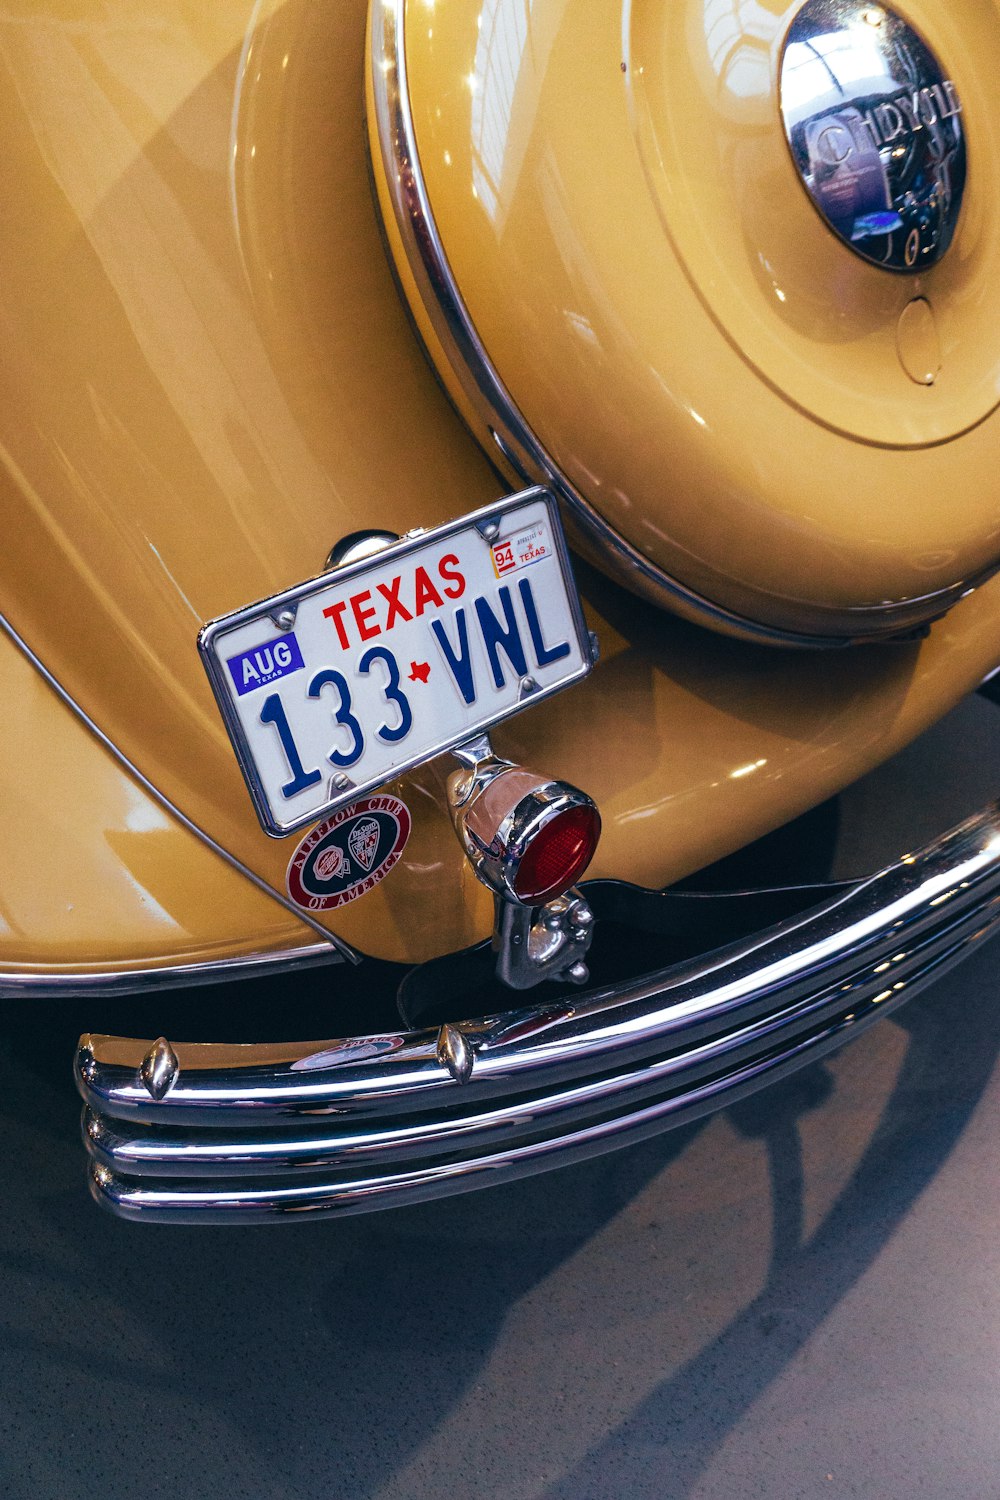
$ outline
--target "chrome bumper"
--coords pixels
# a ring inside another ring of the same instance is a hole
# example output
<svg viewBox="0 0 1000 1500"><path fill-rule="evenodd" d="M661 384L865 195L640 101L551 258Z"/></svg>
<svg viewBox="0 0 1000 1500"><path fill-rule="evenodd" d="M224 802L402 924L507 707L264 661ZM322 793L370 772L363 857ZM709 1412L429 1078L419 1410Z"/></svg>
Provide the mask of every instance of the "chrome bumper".
<svg viewBox="0 0 1000 1500"><path fill-rule="evenodd" d="M93 1191L99 1202L124 1217L168 1222L243 1223L374 1210L497 1183L613 1149L717 1109L830 1051L945 971L1000 922L1000 805L994 805L929 846L796 918L701 958L622 985L434 1030L280 1046L179 1045L149 1061L152 1043L101 1036L82 1037L76 1063Z"/></svg>

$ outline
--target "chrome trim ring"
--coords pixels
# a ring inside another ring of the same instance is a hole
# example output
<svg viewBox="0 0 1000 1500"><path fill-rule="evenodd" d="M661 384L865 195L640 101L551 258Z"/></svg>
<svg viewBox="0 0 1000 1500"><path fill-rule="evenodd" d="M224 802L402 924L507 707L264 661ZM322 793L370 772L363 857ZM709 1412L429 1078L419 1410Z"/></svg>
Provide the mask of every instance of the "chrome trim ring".
<svg viewBox="0 0 1000 1500"><path fill-rule="evenodd" d="M542 484L552 489L563 503L569 523L606 570L647 601L726 634L755 643L803 649L840 648L850 644L891 640L943 614L993 571L936 594L898 604L827 612L831 628L825 633L799 632L762 624L708 600L661 569L618 532L567 480L521 413L483 346L449 264L429 201L418 152L408 88L404 36L405 0L385 0L370 6L371 87L383 175L409 265L425 309L455 375L504 461L525 485Z"/></svg>
<svg viewBox="0 0 1000 1500"><path fill-rule="evenodd" d="M136 1220L202 1223L293 1221L374 1210L498 1183L611 1150L720 1108L833 1049L922 989L1000 925L1000 805L993 805L934 843L806 913L704 957L636 980L434 1031L400 1032L314 1043L250 1046L154 1042L83 1036L76 1063L94 1196L112 1212Z"/></svg>

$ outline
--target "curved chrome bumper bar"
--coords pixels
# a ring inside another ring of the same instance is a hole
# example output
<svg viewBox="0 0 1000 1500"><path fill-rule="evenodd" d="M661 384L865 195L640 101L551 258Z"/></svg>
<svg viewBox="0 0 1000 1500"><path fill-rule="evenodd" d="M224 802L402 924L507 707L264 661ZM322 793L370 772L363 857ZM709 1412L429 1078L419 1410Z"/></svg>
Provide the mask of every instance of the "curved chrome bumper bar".
<svg viewBox="0 0 1000 1500"><path fill-rule="evenodd" d="M77 1062L93 1191L98 1200L123 1217L174 1222L255 1222L372 1210L496 1183L613 1149L724 1106L834 1048L935 978L1000 923L1000 805L994 805L919 852L795 919L702 958L621 985L438 1030L276 1046L164 1045L100 1036L82 1037Z"/></svg>

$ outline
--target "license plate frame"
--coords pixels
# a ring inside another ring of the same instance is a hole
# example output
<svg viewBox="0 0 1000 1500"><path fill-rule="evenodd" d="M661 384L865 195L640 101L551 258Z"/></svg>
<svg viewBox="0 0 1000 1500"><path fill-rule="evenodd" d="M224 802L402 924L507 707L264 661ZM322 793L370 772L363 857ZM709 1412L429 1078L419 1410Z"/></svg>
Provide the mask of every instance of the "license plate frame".
<svg viewBox="0 0 1000 1500"><path fill-rule="evenodd" d="M555 497L542 487L512 495L434 528L412 532L376 554L335 569L206 623L197 636L199 652L262 829L272 838L283 838L321 819L587 677L597 650L583 615ZM408 611L411 621L401 620L407 641L421 639L415 623L426 624L426 661L411 661L413 688L403 686L396 654L382 641ZM397 733L407 720L399 699L406 699L412 721L402 737L387 741L357 714L353 686L382 710L391 705L381 730ZM444 604L414 613L413 595L405 605L402 578L422 571ZM355 762L362 772L356 780L343 759L359 742L340 715L345 708L337 677L348 687L346 714L354 718L364 749ZM422 728L414 738L413 694L440 667L434 697L416 697ZM336 740L322 765L315 749L320 721ZM492 596L472 594L484 579L495 587ZM388 577L379 602L384 618L380 621L373 592ZM499 625L519 628L486 644ZM304 696L317 704L305 720L300 697ZM282 764L292 779L283 787L275 779ZM368 751L373 742L384 753L376 765ZM317 632L319 618L332 626L324 639ZM455 706L470 688L476 700ZM308 752L300 749L296 733L304 733ZM504 685L498 688L496 662L503 669ZM262 664L274 669L255 682ZM439 620L448 648L433 627ZM556 581L562 590L557 600L550 590ZM516 670L522 656L528 671ZM348 749L338 748L349 733Z"/></svg>

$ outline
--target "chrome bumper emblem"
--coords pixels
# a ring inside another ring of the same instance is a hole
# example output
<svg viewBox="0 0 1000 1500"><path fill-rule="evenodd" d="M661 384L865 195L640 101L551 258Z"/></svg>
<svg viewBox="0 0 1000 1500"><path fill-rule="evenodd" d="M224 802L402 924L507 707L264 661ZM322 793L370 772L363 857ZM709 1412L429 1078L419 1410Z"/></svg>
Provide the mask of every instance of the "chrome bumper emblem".
<svg viewBox="0 0 1000 1500"><path fill-rule="evenodd" d="M793 158L812 201L833 231L860 257L892 271L919 273L938 261L950 246L959 219L966 176L966 149L960 96L929 47L907 22L890 9L843 0L809 0L794 20L786 41L781 68L781 110Z"/></svg>

